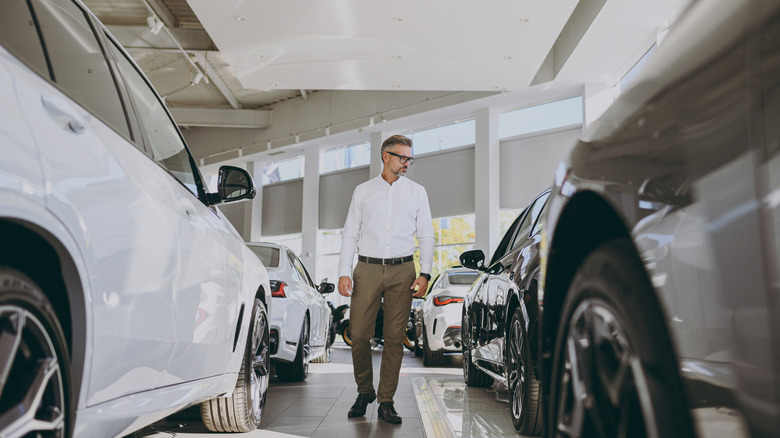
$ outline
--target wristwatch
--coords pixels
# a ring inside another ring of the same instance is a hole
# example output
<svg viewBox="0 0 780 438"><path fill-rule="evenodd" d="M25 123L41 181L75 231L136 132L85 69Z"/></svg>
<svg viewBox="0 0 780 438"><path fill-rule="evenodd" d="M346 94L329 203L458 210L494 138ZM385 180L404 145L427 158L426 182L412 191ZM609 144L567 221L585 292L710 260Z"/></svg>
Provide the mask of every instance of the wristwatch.
<svg viewBox="0 0 780 438"><path fill-rule="evenodd" d="M427 273L420 273L420 275L419 276L424 278L428 281L432 280L431 279L431 275Z"/></svg>

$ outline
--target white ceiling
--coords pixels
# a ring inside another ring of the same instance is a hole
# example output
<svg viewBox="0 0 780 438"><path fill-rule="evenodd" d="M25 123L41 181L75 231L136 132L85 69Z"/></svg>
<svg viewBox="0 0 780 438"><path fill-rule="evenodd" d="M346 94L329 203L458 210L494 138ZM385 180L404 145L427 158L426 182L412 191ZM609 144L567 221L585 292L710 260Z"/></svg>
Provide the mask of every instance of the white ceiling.
<svg viewBox="0 0 780 438"><path fill-rule="evenodd" d="M599 0L555 0L539 1L493 0L486 2L463 0L401 0L386 2L359 0L294 0L281 2L266 0L188 0L189 4L242 85L247 89L364 90L410 90L521 91L527 89L579 3L602 4ZM574 21L567 28L586 27L580 39L568 43L575 46L573 53L556 67L564 84L610 81L636 52L646 50L648 39L681 0L609 0L604 3L593 22Z"/></svg>

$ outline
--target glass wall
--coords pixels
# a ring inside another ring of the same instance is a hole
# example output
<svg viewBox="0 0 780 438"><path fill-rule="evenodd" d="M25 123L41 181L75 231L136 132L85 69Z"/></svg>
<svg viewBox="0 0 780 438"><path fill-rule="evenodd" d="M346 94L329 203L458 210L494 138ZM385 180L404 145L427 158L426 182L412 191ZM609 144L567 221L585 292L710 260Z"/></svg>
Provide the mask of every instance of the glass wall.
<svg viewBox="0 0 780 438"><path fill-rule="evenodd" d="M304 171L305 157L300 156L292 158L278 161L266 165L263 170L263 185L284 181L301 178L303 177Z"/></svg>
<svg viewBox="0 0 780 438"><path fill-rule="evenodd" d="M563 127L582 124L583 119L582 96L576 97L510 111L499 114L499 139L517 136Z"/></svg>
<svg viewBox="0 0 780 438"><path fill-rule="evenodd" d="M458 122L408 134L413 142L413 155L420 155L456 147L475 144L475 119Z"/></svg>
<svg viewBox="0 0 780 438"><path fill-rule="evenodd" d="M339 147L327 150L322 153L320 161L320 174L357 167L370 164L370 143L367 142L356 145Z"/></svg>

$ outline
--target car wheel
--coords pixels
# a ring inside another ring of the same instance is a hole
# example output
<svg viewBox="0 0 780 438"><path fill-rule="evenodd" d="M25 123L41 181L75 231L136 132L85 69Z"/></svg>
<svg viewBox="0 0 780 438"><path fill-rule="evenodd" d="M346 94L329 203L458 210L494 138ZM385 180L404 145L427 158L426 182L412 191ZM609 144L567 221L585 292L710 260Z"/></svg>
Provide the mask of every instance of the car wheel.
<svg viewBox="0 0 780 438"><path fill-rule="evenodd" d="M553 360L549 429L555 437L601 436L664 437L689 437L695 434L685 401L682 380L678 373L672 347L659 304L655 299L653 290L630 240L621 239L608 242L591 253L580 266L568 290L558 331Z"/></svg>
<svg viewBox="0 0 780 438"><path fill-rule="evenodd" d="M326 340L324 353L321 355L311 360L312 363L329 363L331 355L331 346L333 343L332 337L334 332L329 331L328 332L328 339ZM332 322L328 326L332 326Z"/></svg>
<svg viewBox="0 0 780 438"><path fill-rule="evenodd" d="M443 354L441 350L432 351L429 346L430 344L428 340L426 327L423 324L423 362L424 366L439 366L441 362Z"/></svg>
<svg viewBox="0 0 780 438"><path fill-rule="evenodd" d="M423 352L422 345L423 345L423 341L421 337L417 332L417 330L415 327L415 337L414 354L419 357L422 356Z"/></svg>
<svg viewBox="0 0 780 438"><path fill-rule="evenodd" d="M512 419L515 429L524 435L539 435L541 431L541 423L540 410L541 406L539 381L534 370L522 309L518 307L514 311L507 336L507 377Z"/></svg>
<svg viewBox="0 0 780 438"><path fill-rule="evenodd" d="M464 310L462 318L462 363L464 380L468 387L487 387L492 385L493 379L488 375L474 365L471 358L471 330Z"/></svg>
<svg viewBox="0 0 780 438"><path fill-rule="evenodd" d="M266 401L270 377L270 338L267 313L264 305L259 299L255 297L251 323L244 355L235 390L232 396L215 398L200 404L201 415L204 424L211 432L248 432L258 428L261 421Z"/></svg>
<svg viewBox="0 0 780 438"><path fill-rule="evenodd" d="M51 304L40 287L24 274L12 268L0 267L0 436L39 436L68 437L70 433L72 409L70 396L71 368L63 331Z"/></svg>
<svg viewBox="0 0 780 438"><path fill-rule="evenodd" d="M310 359L309 336L309 318L305 316L299 340L296 355L292 363L280 363L276 365L277 377L283 381L303 381L307 377Z"/></svg>

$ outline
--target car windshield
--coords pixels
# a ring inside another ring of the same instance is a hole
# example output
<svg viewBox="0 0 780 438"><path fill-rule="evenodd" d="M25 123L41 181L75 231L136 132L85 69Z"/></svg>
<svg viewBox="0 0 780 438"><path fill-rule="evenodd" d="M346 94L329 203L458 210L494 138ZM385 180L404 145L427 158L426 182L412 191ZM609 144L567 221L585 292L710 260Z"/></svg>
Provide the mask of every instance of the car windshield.
<svg viewBox="0 0 780 438"><path fill-rule="evenodd" d="M479 272L457 272L448 274L448 280L449 284L454 285L470 285L474 283L479 275Z"/></svg>
<svg viewBox="0 0 780 438"><path fill-rule="evenodd" d="M279 253L280 253L278 248L262 246L250 246L250 249L259 257L263 264L267 268L275 268L279 266Z"/></svg>

